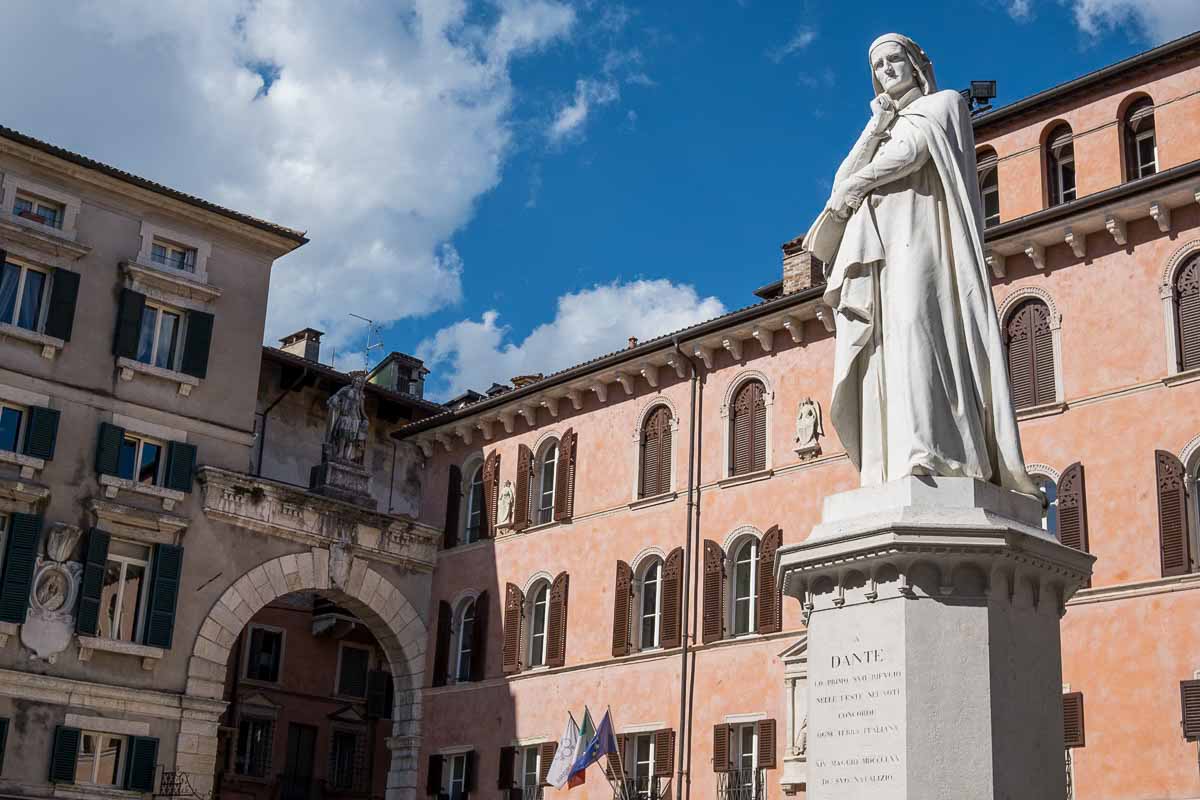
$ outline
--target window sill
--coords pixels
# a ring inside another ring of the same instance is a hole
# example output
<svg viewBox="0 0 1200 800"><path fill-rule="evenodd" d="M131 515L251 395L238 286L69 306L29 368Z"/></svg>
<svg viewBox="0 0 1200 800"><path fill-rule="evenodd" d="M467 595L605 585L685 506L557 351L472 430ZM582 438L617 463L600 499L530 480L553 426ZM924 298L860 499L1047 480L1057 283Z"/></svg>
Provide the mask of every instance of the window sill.
<svg viewBox="0 0 1200 800"><path fill-rule="evenodd" d="M18 217L8 216L0 221L0 235L17 243L52 256L61 257L77 260L91 252L91 248L74 241L74 235L62 230Z"/></svg>
<svg viewBox="0 0 1200 800"><path fill-rule="evenodd" d="M189 396L193 388L199 385L199 379L178 371L161 368L124 357L117 357L117 363L121 381L133 381L135 374L142 374L176 383L178 387L178 394L185 397Z"/></svg>
<svg viewBox="0 0 1200 800"><path fill-rule="evenodd" d="M551 521L530 526L521 531L523 533L532 533L548 529L563 524L561 521L551 520Z"/></svg>
<svg viewBox="0 0 1200 800"><path fill-rule="evenodd" d="M729 477L719 481L718 484L722 489L771 478L774 474L774 470L771 468Z"/></svg>
<svg viewBox="0 0 1200 800"><path fill-rule="evenodd" d="M66 341L14 325L0 322L0 338L12 338L40 347L43 358L50 360L55 359L60 351L65 347Z"/></svg>
<svg viewBox="0 0 1200 800"><path fill-rule="evenodd" d="M115 499L121 490L156 498L161 500L163 510L168 511L174 510L176 504L184 500L186 494L180 491L141 483L111 475L103 474L99 476L99 484L104 487L104 495L110 499Z"/></svg>
<svg viewBox="0 0 1200 800"><path fill-rule="evenodd" d="M19 624L8 622L0 622L0 650L4 649L7 645L10 638L17 636L19 629Z"/></svg>
<svg viewBox="0 0 1200 800"><path fill-rule="evenodd" d="M629 510L635 510L648 507L671 502L677 498L678 493L673 491L638 499L628 504Z"/></svg>
<svg viewBox="0 0 1200 800"><path fill-rule="evenodd" d="M53 784L53 798L80 798L84 800L90 800L94 798L142 798L147 795L137 791L90 784Z"/></svg>
<svg viewBox="0 0 1200 800"><path fill-rule="evenodd" d="M78 659L82 662L88 662L96 650L107 652L134 656L142 658L142 669L149 671L154 670L158 663L166 653L165 649L101 637L86 636L76 634L79 647Z"/></svg>
<svg viewBox="0 0 1200 800"><path fill-rule="evenodd" d="M207 277L171 267L138 261L124 261L122 267L135 289L154 296L185 299L204 304L210 304L222 295L222 290L205 282Z"/></svg>
<svg viewBox="0 0 1200 800"><path fill-rule="evenodd" d="M1162 379L1162 383L1169 387L1188 383L1200 380L1200 367L1175 373L1167 376Z"/></svg>
<svg viewBox="0 0 1200 800"><path fill-rule="evenodd" d="M1060 401L1043 404L1024 408L1016 411L1015 415L1018 421L1044 417L1059 414L1065 411L1067 407L1067 403Z"/></svg>
<svg viewBox="0 0 1200 800"><path fill-rule="evenodd" d="M36 473L45 468L45 460L33 457L11 451L0 450L0 462L16 465L20 468L20 477L23 479L33 479Z"/></svg>

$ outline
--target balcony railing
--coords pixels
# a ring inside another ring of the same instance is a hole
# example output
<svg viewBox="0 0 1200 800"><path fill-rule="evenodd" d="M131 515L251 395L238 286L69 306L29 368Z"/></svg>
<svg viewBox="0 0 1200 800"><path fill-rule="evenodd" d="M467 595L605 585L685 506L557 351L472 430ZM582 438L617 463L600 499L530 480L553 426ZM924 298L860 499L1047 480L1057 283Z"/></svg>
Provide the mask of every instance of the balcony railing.
<svg viewBox="0 0 1200 800"><path fill-rule="evenodd" d="M627 777L620 780L610 779L614 792L614 800L665 800L670 794L670 778L662 778L654 776L633 778Z"/></svg>
<svg viewBox="0 0 1200 800"><path fill-rule="evenodd" d="M154 793L153 798L187 798L191 800L210 800L212 792L199 793L192 785L192 774L184 772L164 770L161 774L159 789Z"/></svg>
<svg viewBox="0 0 1200 800"><path fill-rule="evenodd" d="M543 787L540 785L530 785L528 786L513 786L509 788L507 796L508 800L542 800L543 796Z"/></svg>
<svg viewBox="0 0 1200 800"><path fill-rule="evenodd" d="M765 769L760 767L756 769L749 768L733 770L726 772L718 773L718 789L717 796L718 800L765 800Z"/></svg>

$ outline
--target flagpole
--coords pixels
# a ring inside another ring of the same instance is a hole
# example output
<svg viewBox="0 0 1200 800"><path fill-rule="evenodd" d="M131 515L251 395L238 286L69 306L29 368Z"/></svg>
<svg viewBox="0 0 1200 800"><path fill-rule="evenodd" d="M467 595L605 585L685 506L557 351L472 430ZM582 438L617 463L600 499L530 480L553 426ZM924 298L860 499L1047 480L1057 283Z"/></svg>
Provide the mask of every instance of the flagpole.
<svg viewBox="0 0 1200 800"><path fill-rule="evenodd" d="M614 740L617 744L616 750L617 754L618 772L618 784L622 792L618 795L619 800L631 800L625 797L626 777L620 743L616 738L615 730L616 726L611 714L611 706L607 706L605 711L609 716L613 731Z"/></svg>

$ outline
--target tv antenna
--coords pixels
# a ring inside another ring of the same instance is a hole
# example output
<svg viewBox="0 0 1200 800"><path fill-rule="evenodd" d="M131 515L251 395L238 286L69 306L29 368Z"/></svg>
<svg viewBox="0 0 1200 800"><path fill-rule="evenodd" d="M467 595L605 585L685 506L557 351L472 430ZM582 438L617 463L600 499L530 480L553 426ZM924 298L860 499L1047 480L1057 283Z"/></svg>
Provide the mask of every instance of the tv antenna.
<svg viewBox="0 0 1200 800"><path fill-rule="evenodd" d="M364 371L370 371L370 366L371 350L383 348L383 343L381 337L381 325L373 320L367 318L350 312L349 316L353 317L367 324L367 331L366 344L363 352L364 366Z"/></svg>

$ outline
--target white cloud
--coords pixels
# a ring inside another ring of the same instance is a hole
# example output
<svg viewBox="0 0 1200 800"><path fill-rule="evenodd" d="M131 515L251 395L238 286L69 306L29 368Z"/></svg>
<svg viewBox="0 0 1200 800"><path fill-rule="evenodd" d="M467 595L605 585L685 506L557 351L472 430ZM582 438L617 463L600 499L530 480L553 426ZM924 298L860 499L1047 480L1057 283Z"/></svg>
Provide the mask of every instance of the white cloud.
<svg viewBox="0 0 1200 800"><path fill-rule="evenodd" d="M1095 36L1107 29L1121 29L1128 23L1133 23L1146 38L1155 43L1165 42L1200 28L1200 3L1195 0L1072 0L1073 10L1077 25L1086 34Z"/></svg>
<svg viewBox="0 0 1200 800"><path fill-rule="evenodd" d="M469 388L485 389L493 382L506 382L516 375L554 372L626 346L628 337L634 336L644 341L725 313L725 306L715 297L701 298L692 286L661 279L599 285L559 297L554 319L537 327L519 343L509 340L510 329L501 322L499 312L490 309L477 320L463 320L440 330L418 346L417 355L425 360L442 389L440 396L451 397Z"/></svg>
<svg viewBox="0 0 1200 800"><path fill-rule="evenodd" d="M510 61L567 36L576 18L570 6L558 0L494 0L486 25L465 0L360 0L350 14L342 4L275 0L94 0L69 13L47 15L32 7L10 10L0 31L0 64L9 75L27 73L29 64L39 64L38 79L9 85L6 124L223 204L308 231L313 242L276 264L271 279L268 339L309 324L325 328L329 345L340 349L362 332L350 311L384 322L429 312L459 299L463 264L447 241L471 219L476 201L497 184L512 143ZM260 75L278 71L268 91Z"/></svg>
<svg viewBox="0 0 1200 800"><path fill-rule="evenodd" d="M767 54L770 59L778 63L797 52L805 49L815 41L818 34L814 29L804 26L800 26L786 44L769 50Z"/></svg>
<svg viewBox="0 0 1200 800"><path fill-rule="evenodd" d="M620 98L620 88L618 83L611 79L598 79L582 78L577 80L573 100L562 107L556 114L547 133L552 142L558 142L569 137L580 135L593 107L606 105L614 102Z"/></svg>
<svg viewBox="0 0 1200 800"><path fill-rule="evenodd" d="M1008 12L1013 19L1020 21L1029 19L1032 11L1032 0L1008 0L1007 7Z"/></svg>

